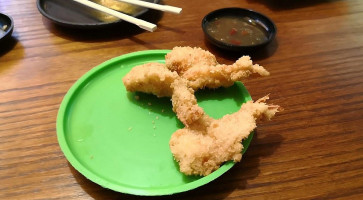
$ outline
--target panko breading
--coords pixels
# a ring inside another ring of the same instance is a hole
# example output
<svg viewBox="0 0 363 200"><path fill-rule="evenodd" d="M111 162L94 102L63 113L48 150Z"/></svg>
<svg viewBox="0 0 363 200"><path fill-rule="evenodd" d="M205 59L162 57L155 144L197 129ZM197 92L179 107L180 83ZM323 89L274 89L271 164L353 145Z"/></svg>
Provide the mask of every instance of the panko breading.
<svg viewBox="0 0 363 200"><path fill-rule="evenodd" d="M180 167L180 171L187 175L200 175L205 176L217 169L225 162L231 160L237 162L241 160L243 147L242 140L248 137L252 130L256 128L256 120L261 118L270 119L279 110L278 106L266 104L267 96L254 102L250 101L242 105L240 110L235 113L225 116L220 119L214 119L207 115L197 103L197 100L194 94L197 89L206 87L210 88L227 87L233 85L235 81L240 81L254 73L264 76L268 76L269 72L261 66L252 63L250 57L244 56L239 59L232 65L222 65L218 64L214 55L199 48L183 47L175 47L172 51L165 56L166 64L154 63L150 63L134 67L123 79L124 84L127 90L132 92L137 91L155 94L156 96L161 97L167 96L171 98L174 111L179 119L186 127L178 130L172 135L169 145L173 155Z"/></svg>
<svg viewBox="0 0 363 200"><path fill-rule="evenodd" d="M263 76L268 76L269 72L262 67L256 64L254 66L249 56L244 56L239 59L232 65L220 65L213 54L200 48L184 47L174 47L172 51L165 56L167 68L172 71L175 71L182 77L189 80L189 86L193 88L194 90L206 87L210 88L227 87L231 86L237 81L241 81L245 78L249 77L252 73L257 73Z"/></svg>
<svg viewBox="0 0 363 200"><path fill-rule="evenodd" d="M140 65L135 67L122 79L127 91L133 92L137 91L147 93L151 93L159 97L171 97L173 92L170 86L177 78L179 78L178 74L167 69L165 65L161 63L146 63L148 64Z"/></svg>
<svg viewBox="0 0 363 200"><path fill-rule="evenodd" d="M250 101L242 105L240 110L237 112L223 117L217 120L209 118L202 118L189 127L177 130L172 136L170 142L170 148L176 160L180 166L180 171L187 175L198 175L205 176L219 168L222 163L231 160L237 162L241 160L243 147L241 141L249 136L249 135L256 127L256 120L262 118L269 119L275 115L279 108L278 106L264 104L266 97L254 103Z"/></svg>
<svg viewBox="0 0 363 200"><path fill-rule="evenodd" d="M184 47L174 47L171 52L170 52L165 56L166 64L167 68L172 71L176 71L179 75L181 75L186 71L191 68L195 66L197 67L200 66L214 66L218 64L216 60L215 56L208 51L206 51L200 48Z"/></svg>
<svg viewBox="0 0 363 200"><path fill-rule="evenodd" d="M177 115L178 119L186 126L187 126L200 118L204 115L204 112L202 108L197 105L197 100L194 94L194 90L188 87L187 82L188 81L182 78L178 78L180 79L176 79L171 85L172 90L173 88L172 100L173 110Z"/></svg>
<svg viewBox="0 0 363 200"><path fill-rule="evenodd" d="M244 56L239 59L232 65L227 65L205 66L193 67L188 70L181 76L189 80L189 86L194 89L198 89L208 87L208 88L229 87L233 85L237 81L241 81L249 76L253 73L257 73L262 76L268 76L269 72L261 66L257 65L258 64L253 65L252 61L249 56Z"/></svg>
<svg viewBox="0 0 363 200"><path fill-rule="evenodd" d="M197 101L194 95L194 90L187 86L187 80L184 79L177 75L177 73L169 71L164 64L158 63L149 63L134 67L123 79L124 84L127 90L131 92L140 91L138 92L150 93L155 95L159 97L172 97L172 101L173 109L177 115L178 119L186 126L192 123L196 120L200 118L204 113L203 109L197 105Z"/></svg>
<svg viewBox="0 0 363 200"><path fill-rule="evenodd" d="M200 48L182 47L175 47L172 51L165 56L166 64L156 63L150 63L134 67L123 79L124 84L127 90L131 92L137 91L155 94L157 97L172 96L171 83L179 76L188 80L188 86L195 90L207 87L208 88L228 87L233 85L237 81L241 81L245 78L249 77L252 73L257 73L262 76L268 76L269 72L261 66L252 62L249 56L243 56L231 65L222 65L218 64L213 54Z"/></svg>

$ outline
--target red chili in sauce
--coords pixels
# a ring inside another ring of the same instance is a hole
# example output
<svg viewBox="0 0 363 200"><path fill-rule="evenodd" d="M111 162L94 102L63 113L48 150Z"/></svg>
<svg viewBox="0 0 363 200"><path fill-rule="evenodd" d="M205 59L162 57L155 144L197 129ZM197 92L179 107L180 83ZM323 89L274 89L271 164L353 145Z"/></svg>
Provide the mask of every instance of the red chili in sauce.
<svg viewBox="0 0 363 200"><path fill-rule="evenodd" d="M211 36L217 40L231 44L236 45L241 45L245 46L254 45L260 44L268 40L268 34L266 30L259 22L252 19L248 17L244 17L242 18L234 16L222 16L224 17L219 17L212 20L207 25L207 31Z"/></svg>

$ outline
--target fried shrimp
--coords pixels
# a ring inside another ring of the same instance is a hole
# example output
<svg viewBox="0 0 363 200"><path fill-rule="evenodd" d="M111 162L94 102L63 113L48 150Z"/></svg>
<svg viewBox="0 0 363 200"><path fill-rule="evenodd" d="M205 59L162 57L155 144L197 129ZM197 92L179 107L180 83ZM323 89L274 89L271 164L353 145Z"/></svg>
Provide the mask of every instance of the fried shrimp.
<svg viewBox="0 0 363 200"><path fill-rule="evenodd" d="M214 66L218 64L214 55L209 52L204 50L200 48L184 47L174 47L171 52L170 52L165 56L166 64L167 68L172 71L176 71L179 75L183 75L187 70L195 66Z"/></svg>
<svg viewBox="0 0 363 200"><path fill-rule="evenodd" d="M182 77L189 80L189 86L193 88L194 90L206 87L211 88L228 87L232 85L237 81L241 81L245 78L249 77L252 73L257 73L262 76L268 76L269 72L261 66L256 64L254 66L249 56L244 56L239 59L232 65L220 65L213 54L200 48L182 47L174 47L172 51L165 56L166 60L166 65L169 70L177 72Z"/></svg>
<svg viewBox="0 0 363 200"><path fill-rule="evenodd" d="M244 56L239 59L232 65L226 65L206 66L192 67L185 72L182 76L189 81L189 86L196 90L207 87L209 88L228 87L232 86L236 81L241 81L249 76L253 73L257 73L262 76L268 76L269 72L261 66L257 64L253 65L252 61L249 56Z"/></svg>
<svg viewBox="0 0 363 200"><path fill-rule="evenodd" d="M194 90L187 86L187 80L184 79L177 75L177 73L169 71L164 64L158 63L149 63L134 67L123 79L124 84L127 90L131 92L137 91L146 93L150 93L155 95L159 97L172 97L173 110L177 115L178 119L186 126L187 126L200 118L204 113L203 109L197 105L197 101L194 95Z"/></svg>
<svg viewBox="0 0 363 200"><path fill-rule="evenodd" d="M173 89L172 99L173 110L177 115L178 119L187 127L192 123L200 118L204 115L204 112L202 108L197 105L197 100L194 94L194 90L188 87L187 84L187 80L186 80L182 78L178 78L171 84L171 88Z"/></svg>
<svg viewBox="0 0 363 200"><path fill-rule="evenodd" d="M148 64L140 65L135 67L122 79L127 91L133 92L137 91L141 92L154 94L158 97L171 97L173 92L171 87L170 87L173 82L178 78L179 78L178 74L167 69L165 65L160 63L146 63Z"/></svg>
<svg viewBox="0 0 363 200"><path fill-rule="evenodd" d="M240 81L254 73L264 76L268 76L269 72L264 68L257 64L253 64L249 56L244 56L239 59L232 65L224 65L218 64L214 55L200 48L182 47L175 47L172 51L165 56L166 64L156 63L150 63L134 67L123 79L126 90L132 92L138 91L153 94L159 97L171 97L173 109L179 120L186 126L176 131L172 136L169 143L170 148L175 160L179 163L180 171L187 175L200 175L205 176L217 169L225 162L230 160L237 162L241 160L243 147L242 140L248 137L252 130L256 128L256 120L261 119L270 119L280 110L279 106L271 105L266 104L267 96L260 99L255 102L250 101L242 105L239 111L230 115L226 115L220 119L214 119L207 115L197 103L197 100L194 94L196 90L207 87L209 88L228 87L233 85L235 81Z"/></svg>
<svg viewBox="0 0 363 200"><path fill-rule="evenodd" d="M256 120L262 118L267 119L271 119L279 109L279 107L274 105L269 105L263 102L269 97L265 97L255 102L250 101L242 105L239 111L230 115L226 115L222 118L217 120L209 118L202 118L189 127L177 130L172 136L170 140L170 148L176 160L180 166L180 171L187 175L198 175L205 176L219 168L222 163L231 160L237 162L241 160L243 147L241 141L249 136L249 135L256 127Z"/></svg>

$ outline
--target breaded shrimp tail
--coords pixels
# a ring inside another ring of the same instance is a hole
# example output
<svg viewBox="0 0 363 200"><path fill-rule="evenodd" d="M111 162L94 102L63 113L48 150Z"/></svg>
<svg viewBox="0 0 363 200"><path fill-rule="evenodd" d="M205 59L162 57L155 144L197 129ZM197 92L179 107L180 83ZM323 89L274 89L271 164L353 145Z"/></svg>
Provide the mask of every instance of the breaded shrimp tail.
<svg viewBox="0 0 363 200"><path fill-rule="evenodd" d="M122 79L127 91L133 92L137 91L141 92L150 93L155 95L159 97L165 97L163 96L171 97L172 95L171 83L175 81L179 77L178 74L167 69L165 65L160 63L149 63L135 67Z"/></svg>
<svg viewBox="0 0 363 200"><path fill-rule="evenodd" d="M236 68L239 68L251 71L252 73L256 73L262 76L269 76L270 74L265 68L257 64L253 64L251 58L248 56L243 56L237 60L233 65L240 66Z"/></svg>
<svg viewBox="0 0 363 200"><path fill-rule="evenodd" d="M180 79L176 79L171 85L172 90L173 88L172 99L173 110L177 115L178 119L187 127L192 123L200 118L204 115L204 112L202 108L198 106L197 101L197 100L194 94L194 90L188 87L187 84L187 80L186 80L182 78L178 78Z"/></svg>
<svg viewBox="0 0 363 200"><path fill-rule="evenodd" d="M237 81L241 81L249 76L254 73L257 73L263 76L268 76L269 72L261 66L257 65L258 64L253 65L252 61L249 56L243 56L234 63L235 64L229 65L203 66L193 67L189 69L184 73L182 77L186 78L189 82L189 86L196 90L202 88L206 87L210 88L227 87L231 86Z"/></svg>
<svg viewBox="0 0 363 200"><path fill-rule="evenodd" d="M193 129L191 124L191 128L184 128L176 131L172 136L169 144L172 152L177 162L179 162L180 167L180 171L188 175L200 175L205 176L218 169L221 164L230 160L237 162L241 160L243 147L241 141L249 136L249 135L256 127L256 120L262 118L269 119L274 116L279 109L279 106L269 105L264 102L269 97L265 97L254 103L250 101L242 105L239 111L230 115L226 115L222 118L217 120L212 120L205 129Z"/></svg>

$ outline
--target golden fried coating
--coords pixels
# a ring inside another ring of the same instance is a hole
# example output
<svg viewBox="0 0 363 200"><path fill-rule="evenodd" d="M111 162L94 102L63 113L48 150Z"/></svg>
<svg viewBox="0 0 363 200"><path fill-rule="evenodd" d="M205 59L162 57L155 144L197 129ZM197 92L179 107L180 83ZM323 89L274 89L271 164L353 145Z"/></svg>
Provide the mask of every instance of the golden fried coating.
<svg viewBox="0 0 363 200"><path fill-rule="evenodd" d="M132 92L136 91L154 94L159 97L167 96L172 98L173 111L177 114L178 119L186 126L187 126L200 118L204 113L203 109L197 105L197 101L194 95L194 90L187 86L187 80L184 79L177 75L177 73L169 71L164 64L158 63L149 63L135 67L123 78L123 82L127 90Z"/></svg>
<svg viewBox="0 0 363 200"><path fill-rule="evenodd" d="M151 93L159 97L171 97L173 92L171 87L170 87L173 82L179 77L176 72L172 72L166 68L165 64L157 63L146 63L148 64L140 65L135 67L122 79L127 91L133 92L138 91L140 92Z"/></svg>
<svg viewBox="0 0 363 200"><path fill-rule="evenodd" d="M187 84L187 80L186 80L182 78L178 78L180 79L176 79L171 85L172 90L173 88L172 100L173 110L177 115L178 119L186 126L187 126L197 120L204 115L204 112L202 108L197 105L197 100L194 94L194 90L188 87Z"/></svg>
<svg viewBox="0 0 363 200"><path fill-rule="evenodd" d="M262 76L268 76L269 72L261 66L253 63L249 56L243 56L237 60L233 65L222 65L218 64L213 54L200 48L182 47L175 47L172 51L165 56L166 60L166 64L156 63L150 63L134 67L126 76L123 80L127 90L132 92L137 91L156 94L158 97L171 96L172 92L170 88L171 83L176 79L177 75L188 80L188 86L195 90L207 87L209 88L228 87L233 85L237 81L241 81L245 78L249 77L252 73L257 73Z"/></svg>
<svg viewBox="0 0 363 200"><path fill-rule="evenodd" d="M254 66L249 56L244 56L239 59L232 65L221 65L211 66L203 65L196 67L191 67L181 76L189 81L189 86L193 88L194 90L203 88L207 87L209 88L228 87L233 85L237 81L241 81L249 76L253 73L257 73L263 76L268 76L269 72L262 67L256 64Z"/></svg>
<svg viewBox="0 0 363 200"><path fill-rule="evenodd" d="M202 50L204 49L193 47L195 48L189 47L174 47L171 52L170 52L165 56L166 64L167 68L172 71L176 71L179 75L181 75L186 71L192 67L195 66L214 66L218 64L216 60L215 56L208 51Z"/></svg>
<svg viewBox="0 0 363 200"><path fill-rule="evenodd" d="M222 118L217 120L208 117L204 117L197 121L189 127L177 130L172 136L169 145L174 157L180 165L180 171L187 175L200 175L205 176L219 168L221 164L227 161L232 160L236 162L240 161L242 157L241 153L243 148L241 141L249 136L249 135L256 127L256 120L262 118L269 119L275 115L279 108L278 106L268 105L263 102L269 97L265 97L255 102L250 101L242 105L239 111L230 115L226 115Z"/></svg>
<svg viewBox="0 0 363 200"><path fill-rule="evenodd" d="M261 66L253 64L249 56L244 56L239 59L232 65L220 65L213 54L200 48L184 47L175 47L172 51L165 56L167 68L172 71L175 71L182 77L189 80L189 86L193 88L194 90L206 87L210 88L227 87L231 86L237 81L241 81L245 78L249 77L252 73L257 73L263 76L268 76L269 72Z"/></svg>
<svg viewBox="0 0 363 200"><path fill-rule="evenodd" d="M248 137L252 130L256 128L256 120L261 118L270 119L279 110L278 106L270 105L266 104L267 96L254 102L250 101L242 105L239 111L230 115L226 115L220 119L214 119L208 116L198 104L194 92L199 89L206 87L210 88L227 87L233 85L235 81L240 81L254 73L264 76L268 76L269 72L261 66L252 63L250 57L244 56L239 59L232 65L222 65L218 64L214 55L200 48L182 47L175 47L172 51L165 56L166 64L156 63L150 63L134 67L122 80L127 90L131 92L137 91L154 94L159 97L167 96L171 98L174 111L179 119L185 126L185 128L177 130L172 136L169 143L172 154L180 166L180 171L187 175L200 175L205 176L219 168L222 163L230 160L237 162L241 160L243 147L242 140Z"/></svg>

